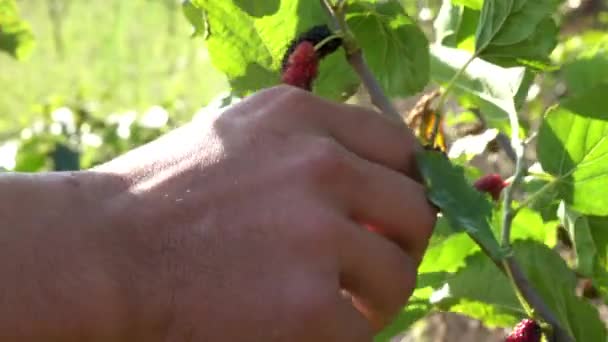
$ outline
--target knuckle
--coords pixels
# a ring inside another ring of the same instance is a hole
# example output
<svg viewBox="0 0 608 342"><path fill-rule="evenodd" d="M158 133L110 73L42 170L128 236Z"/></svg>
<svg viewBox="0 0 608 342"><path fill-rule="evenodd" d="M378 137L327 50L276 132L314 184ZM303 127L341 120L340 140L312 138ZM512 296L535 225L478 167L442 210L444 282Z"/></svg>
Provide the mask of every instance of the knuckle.
<svg viewBox="0 0 608 342"><path fill-rule="evenodd" d="M300 220L300 224L296 227L294 242L301 248L305 248L308 254L312 257L324 260L325 267L332 268L333 266L332 256L336 253L336 246L341 236L340 227L340 222L330 213L320 210L311 210L312 215L308 215Z"/></svg>
<svg viewBox="0 0 608 342"><path fill-rule="evenodd" d="M338 145L338 143L329 138L319 138L304 151L303 160L302 171L306 173L305 177L312 180L313 182L325 185L334 183L337 180L352 172L353 168L352 162L343 148Z"/></svg>

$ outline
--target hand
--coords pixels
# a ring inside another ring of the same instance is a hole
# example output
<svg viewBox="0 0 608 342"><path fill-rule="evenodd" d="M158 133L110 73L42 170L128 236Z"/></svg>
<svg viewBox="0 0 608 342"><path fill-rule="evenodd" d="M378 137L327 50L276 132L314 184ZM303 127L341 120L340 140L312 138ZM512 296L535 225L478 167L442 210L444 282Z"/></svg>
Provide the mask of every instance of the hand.
<svg viewBox="0 0 608 342"><path fill-rule="evenodd" d="M416 271L435 222L436 212L427 202L423 186L412 179L415 169L413 153L416 142L402 124L389 121L371 110L328 102L298 89L282 86L257 93L222 114L183 127L92 171L120 178L126 186L109 201L112 224L107 226L111 249L107 251L104 268L123 291L128 314L122 328L130 340L149 341L371 341L375 333L389 322L406 302L415 287Z"/></svg>

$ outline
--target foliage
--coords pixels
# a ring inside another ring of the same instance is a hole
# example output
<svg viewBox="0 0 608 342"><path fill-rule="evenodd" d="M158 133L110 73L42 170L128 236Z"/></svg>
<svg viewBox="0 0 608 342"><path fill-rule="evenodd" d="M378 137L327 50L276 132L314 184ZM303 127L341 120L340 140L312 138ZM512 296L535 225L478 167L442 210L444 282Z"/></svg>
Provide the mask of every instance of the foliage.
<svg viewBox="0 0 608 342"><path fill-rule="evenodd" d="M510 327L530 314L546 321L546 311L530 311L530 299L521 293L529 286L546 305L564 331L578 341L605 341L606 331L595 304L608 301L608 201L604 193L608 186L608 114L602 97L608 92L608 34L600 30L585 31L569 36L559 35L558 23L564 20L562 0L442 0L432 24L414 18L411 5L397 0L346 0L345 21L385 94L394 99L409 97L432 87L441 89L442 95L432 106L446 128L469 123L482 127L465 137L452 134L450 147L483 136L485 149L466 148L466 155L428 151L420 152L417 159L432 202L443 210L421 266L417 288L409 303L388 328L376 337L383 342L408 329L415 322L436 311L458 312L483 321L487 326ZM280 82L280 61L291 38L317 24L333 24L319 1L301 0L244 1L240 0L183 0L183 12L199 42L204 41L213 65L226 75L232 93L206 109L211 111L229 104L234 96L243 96ZM16 154L2 163L6 168L19 171L62 170L90 167L150 140L169 129L173 122L149 126L133 113L114 116L96 113L85 105L61 103L43 107L44 120L23 130L21 137L0 147L0 155L11 148ZM348 100L363 83L342 53L335 53L324 61L313 90L318 95L337 100ZM492 144L514 152L517 164L506 161L510 186L503 191L503 201L497 203L472 188L473 182L483 173L471 159L485 159ZM576 293L577 281L588 278L601 295L593 301ZM518 263L525 281L513 276L508 260ZM168 113L157 106L150 113Z"/></svg>
<svg viewBox="0 0 608 342"><path fill-rule="evenodd" d="M228 85L224 76L212 67L206 50L200 43L200 39L191 38L191 26L183 18L179 4L172 0L115 0L93 1L59 0L26 0L16 2L23 19L28 23L35 37L35 45L26 60L16 60L10 55L0 51L0 140L7 133L13 133L29 125L41 115L40 104L57 102L72 103L91 103L96 107L93 113L99 120L109 113L133 110L141 112L153 105L160 105L167 109L176 120L187 120L199 108L227 89ZM48 13L53 3L62 3L58 21ZM61 41L62 50L58 50L57 40ZM169 3L176 3L175 9L169 7Z"/></svg>
<svg viewBox="0 0 608 342"><path fill-rule="evenodd" d="M529 284L557 314L557 319L569 334L580 341L605 340L605 330L594 307L575 295L576 274L553 249L555 242L557 211L547 217L534 210L535 200L540 198L549 203L561 202L570 210L564 215L572 217L567 225L576 245L579 269L589 276L601 268L593 233L584 215L608 215L602 189L606 188L605 151L608 118L601 102L601 95L608 90L601 79L588 72L584 84L591 78L598 85L562 100L543 117L537 145L540 164L544 170L538 176L543 186L523 196L522 208L512 208L511 189L505 203L495 205L472 188L466 171L471 165L454 166L439 152L425 152L419 155L419 164L429 190L429 199L441 208L443 215L429 249L420 270L422 281L411 303L388 329L377 337L382 340L407 327L424 313L439 309L464 313L493 325L508 326L529 314L514 289L500 262L511 253L521 264ZM531 1L526 0L444 1L434 26L438 43L431 45L420 35L424 30L406 14L398 1L349 0L344 17L372 70L387 96L406 97L422 90L431 81L445 87L438 111L451 92L451 100L464 106L476 108L487 128L496 128L504 134L512 134L512 148L521 150L520 141L529 131L520 125L519 116L536 73L551 74L561 63L550 55L558 43L556 13L560 2L556 0ZM206 27L211 33L207 41L214 65L228 75L233 91L244 94L278 83L280 59L289 40L310 26L329 22L321 7L321 2L297 1L269 1L247 6L239 1L216 1L194 0L188 6L194 5L204 15L202 21L193 21L194 27ZM337 100L351 96L360 82L343 56L337 55L324 64L314 92ZM571 60L568 76L574 86L578 72L587 64ZM518 186L527 170L523 168L512 180ZM506 228L507 241L499 244L498 239ZM513 223L502 220L507 215L514 215ZM512 247L510 241L520 241Z"/></svg>
<svg viewBox="0 0 608 342"><path fill-rule="evenodd" d="M34 38L28 23L25 22L20 18L15 0L0 0L0 50L10 54L15 57L21 59L26 57L30 52L34 44Z"/></svg>

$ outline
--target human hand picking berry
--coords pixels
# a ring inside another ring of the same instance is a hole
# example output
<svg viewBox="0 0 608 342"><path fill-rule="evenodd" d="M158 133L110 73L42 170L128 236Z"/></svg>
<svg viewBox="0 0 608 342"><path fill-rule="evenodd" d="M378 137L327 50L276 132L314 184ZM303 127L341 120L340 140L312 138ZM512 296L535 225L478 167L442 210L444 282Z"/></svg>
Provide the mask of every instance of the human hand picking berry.
<svg viewBox="0 0 608 342"><path fill-rule="evenodd" d="M0 341L372 341L374 333L386 325L407 301L415 286L417 267L423 255L436 218L435 209L427 202L424 187L413 180L415 140L402 125L366 109L326 101L289 85L261 91L222 113L187 125L95 169L80 172L29 175L1 174L0 215L3 219L0 241L0 270L3 283L0 293ZM36 216L22 207L23 200L38 208Z"/></svg>

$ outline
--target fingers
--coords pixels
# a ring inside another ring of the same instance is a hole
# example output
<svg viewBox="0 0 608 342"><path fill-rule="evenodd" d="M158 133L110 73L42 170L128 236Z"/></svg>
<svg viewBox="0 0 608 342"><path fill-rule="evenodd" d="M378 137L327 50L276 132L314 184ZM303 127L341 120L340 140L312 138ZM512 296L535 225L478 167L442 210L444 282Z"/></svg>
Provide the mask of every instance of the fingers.
<svg viewBox="0 0 608 342"><path fill-rule="evenodd" d="M374 331L370 323L362 313L355 308L351 302L343 298L338 298L339 301L337 305L338 315L341 319L336 323L340 326L336 330L341 336L336 337L336 341L353 342L372 342L374 338Z"/></svg>
<svg viewBox="0 0 608 342"><path fill-rule="evenodd" d="M277 112L274 119L283 123L287 120L297 123L297 127L301 129L307 127L332 137L352 152L368 160L411 175L415 175L414 152L418 143L405 124L396 120L392 120L375 111L356 106L337 103L317 97L308 92L292 87L282 86L265 90L249 101L253 104L276 106Z"/></svg>
<svg viewBox="0 0 608 342"><path fill-rule="evenodd" d="M418 143L405 124L390 119L373 110L351 105L327 102L323 107L326 111L317 111L317 119L328 127L330 135L352 152L363 158L409 175L416 175L414 152Z"/></svg>
<svg viewBox="0 0 608 342"><path fill-rule="evenodd" d="M416 271L416 262L394 243L352 222L345 219L347 221L339 226L345 229L339 242L338 255L340 266L340 279L341 287L349 292L353 297L353 303L356 307L367 319L376 331L381 330L404 305L415 287Z"/></svg>
<svg viewBox="0 0 608 342"><path fill-rule="evenodd" d="M353 220L369 226L375 231L392 240L419 262L422 257L436 220L436 209L428 203L424 186L397 172L360 158L345 151L347 155L342 157L345 166L341 167L342 173L326 184L327 191L331 191L337 202Z"/></svg>

